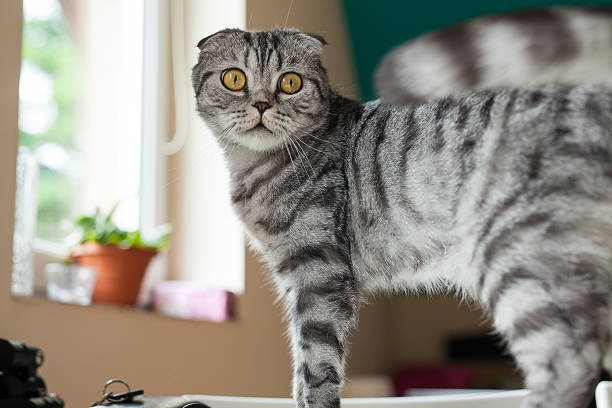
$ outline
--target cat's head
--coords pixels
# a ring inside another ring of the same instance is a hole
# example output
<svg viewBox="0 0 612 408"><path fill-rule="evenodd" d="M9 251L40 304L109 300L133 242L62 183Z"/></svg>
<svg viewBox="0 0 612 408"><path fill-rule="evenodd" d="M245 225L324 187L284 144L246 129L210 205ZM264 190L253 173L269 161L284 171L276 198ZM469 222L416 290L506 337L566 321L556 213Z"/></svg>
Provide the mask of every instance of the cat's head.
<svg viewBox="0 0 612 408"><path fill-rule="evenodd" d="M322 46L326 43L321 37L292 29L277 29L265 32L251 32L228 28L199 41L200 54L198 62L192 71L192 82L196 95L198 112L219 138L245 146L254 151L267 151L281 148L291 140L308 134L324 124L329 107L330 89L325 70L320 61Z"/></svg>

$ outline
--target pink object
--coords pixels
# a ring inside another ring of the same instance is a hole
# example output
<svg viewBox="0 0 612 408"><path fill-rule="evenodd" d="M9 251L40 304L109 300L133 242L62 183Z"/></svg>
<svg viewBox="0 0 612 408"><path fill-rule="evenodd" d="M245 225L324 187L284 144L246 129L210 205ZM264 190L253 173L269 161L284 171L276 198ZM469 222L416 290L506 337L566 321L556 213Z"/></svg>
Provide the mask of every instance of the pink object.
<svg viewBox="0 0 612 408"><path fill-rule="evenodd" d="M468 369L450 366L438 366L418 365L406 367L394 373L392 377L396 396L403 396L410 395L410 389L417 389L432 388L439 389L464 389L469 388L474 377L473 372Z"/></svg>
<svg viewBox="0 0 612 408"><path fill-rule="evenodd" d="M177 281L163 281L156 285L153 291L153 304L156 310L164 315L186 319L199 320L203 320L215 322L223 322L233 317L234 313L234 309L235 297L233 293L228 291L203 287L193 282L176 280Z"/></svg>

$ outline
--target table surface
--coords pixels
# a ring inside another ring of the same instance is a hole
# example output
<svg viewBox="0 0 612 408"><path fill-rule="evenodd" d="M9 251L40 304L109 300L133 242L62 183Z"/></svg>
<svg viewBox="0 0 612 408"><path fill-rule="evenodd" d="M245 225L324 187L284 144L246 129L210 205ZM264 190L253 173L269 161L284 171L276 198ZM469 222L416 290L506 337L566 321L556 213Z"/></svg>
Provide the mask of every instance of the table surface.
<svg viewBox="0 0 612 408"><path fill-rule="evenodd" d="M113 404L97 405L93 408L109 408L107 407L116 408L137 408L135 407L144 408L153 408L165 403L178 399L175 396L174 398L168 397L140 397L136 399L138 400L131 403Z"/></svg>
<svg viewBox="0 0 612 408"><path fill-rule="evenodd" d="M516 390L512 391L481 392L469 394L464 393L434 396L424 396L385 398L351 398L343 399L343 406L347 408L474 408L516 408L520 406L528 394L528 390ZM294 401L288 398L257 398L201 395L185 395L178 397L141 397L136 402L129 404L100 405L99 408L105 407L120 408L180 408L190 402L201 401L213 408L295 408Z"/></svg>

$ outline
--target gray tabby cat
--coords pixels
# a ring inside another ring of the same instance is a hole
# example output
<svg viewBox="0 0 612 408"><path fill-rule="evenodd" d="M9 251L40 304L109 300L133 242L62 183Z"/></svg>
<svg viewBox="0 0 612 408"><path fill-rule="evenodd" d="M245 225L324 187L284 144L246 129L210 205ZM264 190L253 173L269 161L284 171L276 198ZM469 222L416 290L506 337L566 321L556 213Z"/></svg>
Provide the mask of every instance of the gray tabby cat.
<svg viewBox="0 0 612 408"><path fill-rule="evenodd" d="M287 309L294 367L294 395L298 407L339 407L349 332L362 296L370 291L449 287L481 303L488 310L500 335L504 336L532 392L524 407L580 408L588 404L610 339L608 301L612 287L612 91L593 86L552 86L481 92L461 97L449 97L414 107L387 106L378 101L362 104L342 97L331 88L320 60L323 39L288 28L256 33L228 28L200 41L200 56L192 76L198 112L222 143L232 180L232 204L244 224L254 247L264 255Z"/></svg>
<svg viewBox="0 0 612 408"><path fill-rule="evenodd" d="M605 82L612 85L612 7L553 7L548 9L523 11L483 17L426 34L395 48L382 60L375 74L376 89L379 96L388 103L403 104L427 100L463 91L486 89L503 86L521 86L553 82L570 83L590 83Z"/></svg>

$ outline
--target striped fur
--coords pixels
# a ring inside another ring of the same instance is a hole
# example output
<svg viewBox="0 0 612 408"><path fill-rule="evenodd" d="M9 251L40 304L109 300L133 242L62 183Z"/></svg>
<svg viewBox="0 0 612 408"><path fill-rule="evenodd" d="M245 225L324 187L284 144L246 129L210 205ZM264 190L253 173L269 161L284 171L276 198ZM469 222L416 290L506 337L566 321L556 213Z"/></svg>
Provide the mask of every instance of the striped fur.
<svg viewBox="0 0 612 408"><path fill-rule="evenodd" d="M331 89L320 62L321 40L298 31L278 29L270 32L223 31L204 40L192 78L199 112L224 147L232 182L232 202L256 249L264 255L287 309L294 367L294 395L298 407L339 407L348 339L362 295L372 291L451 287L480 302L490 313L498 330L505 338L533 393L524 407L580 408L586 406L599 371L609 336L607 322L612 268L612 91L596 86L546 86L480 92L458 97L447 97L417 106L390 106L377 101L361 104L341 97ZM231 66L244 70L248 80L246 89L235 93L221 86L220 73ZM292 96L277 91L278 76L287 71L300 73L304 79L303 89ZM261 115L251 104L264 100L272 106ZM261 117L265 129L256 126Z"/></svg>
<svg viewBox="0 0 612 408"><path fill-rule="evenodd" d="M389 103L404 104L427 100L460 92L502 87L533 85L554 82L572 84L605 82L612 85L612 7L558 7L544 9L528 10L482 17L425 34L396 47L385 56L376 71L375 80L378 96Z"/></svg>

